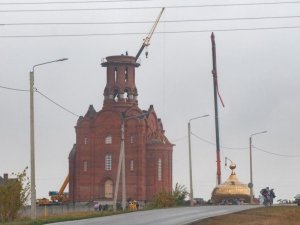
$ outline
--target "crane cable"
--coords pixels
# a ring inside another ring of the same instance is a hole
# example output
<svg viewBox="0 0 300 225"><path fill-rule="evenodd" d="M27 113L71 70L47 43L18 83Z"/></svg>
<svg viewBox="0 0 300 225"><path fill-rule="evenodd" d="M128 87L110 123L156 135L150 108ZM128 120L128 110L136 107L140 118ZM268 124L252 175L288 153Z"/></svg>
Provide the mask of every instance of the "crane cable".
<svg viewBox="0 0 300 225"><path fill-rule="evenodd" d="M225 107L224 101L223 100L220 94L219 89L218 80L217 75L215 70L212 71L213 77L214 81L215 79L216 85L217 94L223 107Z"/></svg>

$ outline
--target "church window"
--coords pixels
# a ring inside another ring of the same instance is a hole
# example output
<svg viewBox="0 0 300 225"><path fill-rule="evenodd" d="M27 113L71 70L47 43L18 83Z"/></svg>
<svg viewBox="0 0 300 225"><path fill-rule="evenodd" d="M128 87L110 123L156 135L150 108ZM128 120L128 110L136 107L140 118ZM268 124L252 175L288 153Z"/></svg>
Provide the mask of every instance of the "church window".
<svg viewBox="0 0 300 225"><path fill-rule="evenodd" d="M158 181L161 181L162 179L162 161L159 157L158 162Z"/></svg>
<svg viewBox="0 0 300 225"><path fill-rule="evenodd" d="M88 144L88 138L86 136L84 139L84 143L85 145Z"/></svg>
<svg viewBox="0 0 300 225"><path fill-rule="evenodd" d="M134 171L134 160L130 160L130 171Z"/></svg>
<svg viewBox="0 0 300 225"><path fill-rule="evenodd" d="M126 66L125 73L125 82L128 82L128 68Z"/></svg>
<svg viewBox="0 0 300 225"><path fill-rule="evenodd" d="M112 144L112 137L113 136L109 135L105 137L105 144Z"/></svg>
<svg viewBox="0 0 300 225"><path fill-rule="evenodd" d="M83 161L83 168L84 172L87 172L88 166L88 162L87 161Z"/></svg>
<svg viewBox="0 0 300 225"><path fill-rule="evenodd" d="M132 136L134 135L130 136L130 142L131 144L134 143L134 136Z"/></svg>
<svg viewBox="0 0 300 225"><path fill-rule="evenodd" d="M112 170L112 155L110 154L106 154L105 159L105 170Z"/></svg>
<svg viewBox="0 0 300 225"><path fill-rule="evenodd" d="M114 80L116 84L117 81L117 67L115 67L114 74Z"/></svg>

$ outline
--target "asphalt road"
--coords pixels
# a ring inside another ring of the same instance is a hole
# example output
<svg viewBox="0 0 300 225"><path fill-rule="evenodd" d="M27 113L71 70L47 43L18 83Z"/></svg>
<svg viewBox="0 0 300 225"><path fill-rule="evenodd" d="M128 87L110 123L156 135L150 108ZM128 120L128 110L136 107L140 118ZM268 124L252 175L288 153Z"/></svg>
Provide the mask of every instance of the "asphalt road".
<svg viewBox="0 0 300 225"><path fill-rule="evenodd" d="M88 219L56 223L52 223L52 225L117 225L181 225L188 224L195 221L206 218L215 216L222 215L245 210L251 208L257 207L258 206L238 205L232 206L211 206L189 207L172 208L143 211L122 214L118 215L110 216Z"/></svg>

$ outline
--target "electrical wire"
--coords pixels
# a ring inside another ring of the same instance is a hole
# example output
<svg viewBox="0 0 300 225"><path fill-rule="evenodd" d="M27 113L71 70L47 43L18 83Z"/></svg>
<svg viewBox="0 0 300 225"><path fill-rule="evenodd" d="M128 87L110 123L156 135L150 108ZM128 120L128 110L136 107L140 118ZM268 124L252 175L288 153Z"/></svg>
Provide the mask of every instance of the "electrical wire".
<svg viewBox="0 0 300 225"><path fill-rule="evenodd" d="M291 158L296 157L296 158L300 157L300 155L294 155L280 154L265 150L257 147L253 145L252 146L254 147L252 148L263 152L269 154L281 157L286 157ZM247 147L237 147L239 148L231 147L227 147L222 146L220 147L224 149L241 150L245 150L250 148ZM215 146L216 144L198 136L195 134L193 133L191 134L200 140L207 143Z"/></svg>
<svg viewBox="0 0 300 225"><path fill-rule="evenodd" d="M100 1L68 1L70 2L62 1L44 2L12 2L0 3L0 5L40 5L57 4L80 4L85 3L83 4L90 3L107 3L124 2L143 2L154 1L152 0L102 0Z"/></svg>
<svg viewBox="0 0 300 225"><path fill-rule="evenodd" d="M0 88L9 90L18 91L27 92L30 90L22 89L12 88L0 85Z"/></svg>
<svg viewBox="0 0 300 225"><path fill-rule="evenodd" d="M246 3L224 4L215 4L193 5L188 5L166 6L153 6L131 7L120 7L98 8L75 8L53 9L26 9L4 10L0 10L0 12L4 13L23 12L55 12L82 11L94 11L115 10L135 10L156 9L160 9L164 7L168 9L189 8L197 8L218 7L222 7L243 6L257 6L272 5L293 4L299 4L300 2L300 1L290 1L288 2L272 2L250 3Z"/></svg>
<svg viewBox="0 0 300 225"><path fill-rule="evenodd" d="M77 117L78 117L80 116L76 114L64 107L53 100L51 99L47 96L36 89L35 90L36 92L51 102L65 111Z"/></svg>
<svg viewBox="0 0 300 225"><path fill-rule="evenodd" d="M244 150L249 148L247 147L233 147L219 146L223 149L227 149L236 150ZM197 135L193 133L190 133L198 139L202 141L215 146L216 144L213 142L212 142L200 137Z"/></svg>
<svg viewBox="0 0 300 225"><path fill-rule="evenodd" d="M0 36L0 38L41 38L60 37L81 37L102 36L111 36L132 35L145 35L149 33L141 32L125 32L123 33L104 33L74 34L55 34L35 35L10 35ZM218 32L224 32L245 31L251 31L268 30L272 30L293 29L299 29L300 25L298 26L290 26L270 27L266 27L246 28L241 28L221 29L200 30L173 31L155 32L157 34L176 34L193 33L197 33Z"/></svg>
<svg viewBox="0 0 300 225"><path fill-rule="evenodd" d="M300 157L300 155L292 155L280 154L268 151L257 147L253 145L252 145L254 149L261 151L265 153L281 157L287 157L292 158L296 157L296 158Z"/></svg>
<svg viewBox="0 0 300 225"><path fill-rule="evenodd" d="M112 22L60 22L62 23L54 22L35 22L13 23L4 23L0 24L0 25L7 26L32 26L63 25L101 25L132 24L144 24L153 23L156 21L114 21ZM230 21L251 20L261 20L282 19L287 19L300 18L300 16L298 15L294 15L290 16L280 16L258 17L248 17L226 18L222 18L200 19L193 19L171 20L165 20L159 21L162 23L177 23L198 22L202 22L223 21Z"/></svg>
<svg viewBox="0 0 300 225"><path fill-rule="evenodd" d="M36 92L51 102L65 111L77 117L78 117L80 116L76 114L59 104L44 94L39 91L35 88L34 89L35 93ZM29 90L25 89L21 89L8 87L0 85L0 88L8 90L16 91L29 92Z"/></svg>
<svg viewBox="0 0 300 225"><path fill-rule="evenodd" d="M181 141L187 138L187 136L185 136L172 140L172 142L176 142Z"/></svg>

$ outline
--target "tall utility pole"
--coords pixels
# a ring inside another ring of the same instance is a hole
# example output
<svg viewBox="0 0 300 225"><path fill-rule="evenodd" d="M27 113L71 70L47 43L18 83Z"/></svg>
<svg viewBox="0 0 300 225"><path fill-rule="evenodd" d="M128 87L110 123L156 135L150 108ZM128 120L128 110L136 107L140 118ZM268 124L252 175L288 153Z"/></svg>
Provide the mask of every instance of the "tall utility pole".
<svg viewBox="0 0 300 225"><path fill-rule="evenodd" d="M191 118L188 123L188 136L189 152L189 168L190 184L190 205L193 206L194 204L193 190L192 169L192 162L191 145L191 121L194 120L205 117L209 116L208 113L207 115L199 116L200 117Z"/></svg>
<svg viewBox="0 0 300 225"><path fill-rule="evenodd" d="M250 161L250 184L249 182L248 186L250 189L250 203L252 204L254 203L254 199L253 182L253 178L252 161L252 137L256 135L267 133L267 131L261 131L263 132L258 132L250 135L249 140L249 145Z"/></svg>
<svg viewBox="0 0 300 225"><path fill-rule="evenodd" d="M214 33L211 34L212 50L213 68L212 73L213 77L214 97L215 117L215 122L216 142L216 148L217 168L217 183L218 185L221 184L221 168L220 151L219 132L218 112L218 90L217 71L216 54L216 50Z"/></svg>
<svg viewBox="0 0 300 225"><path fill-rule="evenodd" d="M125 153L125 120L130 119L137 118L141 118L149 114L147 113L143 113L139 115L131 116L126 117L124 113L122 113L121 116L121 135L120 152L118 164L116 181L114 193L113 204L113 210L116 211L117 209L117 200L119 185L120 177L122 174L122 207L124 211L126 208L126 180Z"/></svg>
<svg viewBox="0 0 300 225"><path fill-rule="evenodd" d="M31 219L36 219L36 194L35 173L35 149L34 128L34 71L36 67L47 64L68 60L67 58L64 58L60 59L43 63L37 64L33 66L32 71L30 71L30 122L30 151L31 171L31 178L30 182L31 190Z"/></svg>
<svg viewBox="0 0 300 225"><path fill-rule="evenodd" d="M36 199L35 170L35 150L34 131L34 89L33 91L34 85L34 71L33 69L30 73L30 145L31 149L30 149L31 169L31 183L30 187L31 193L31 219L36 219Z"/></svg>

